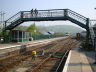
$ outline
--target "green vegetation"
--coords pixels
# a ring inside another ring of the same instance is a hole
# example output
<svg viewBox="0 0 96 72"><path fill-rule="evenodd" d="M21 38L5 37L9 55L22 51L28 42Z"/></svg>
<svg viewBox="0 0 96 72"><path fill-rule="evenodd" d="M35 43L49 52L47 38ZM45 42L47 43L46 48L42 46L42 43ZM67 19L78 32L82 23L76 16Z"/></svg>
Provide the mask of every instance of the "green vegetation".
<svg viewBox="0 0 96 72"><path fill-rule="evenodd" d="M26 31L28 27L27 26L23 26L21 25L13 29L16 30L21 30Z"/></svg>
<svg viewBox="0 0 96 72"><path fill-rule="evenodd" d="M90 51L93 50L92 45L91 43L87 42L85 41L87 40L84 41L81 43L82 49L86 51Z"/></svg>
<svg viewBox="0 0 96 72"><path fill-rule="evenodd" d="M61 33L57 32L59 33L54 33L54 35L61 36L65 36L63 35L65 34Z"/></svg>
<svg viewBox="0 0 96 72"><path fill-rule="evenodd" d="M27 31L33 32L32 33L32 35L41 35L41 34L35 24L31 24L27 29Z"/></svg>

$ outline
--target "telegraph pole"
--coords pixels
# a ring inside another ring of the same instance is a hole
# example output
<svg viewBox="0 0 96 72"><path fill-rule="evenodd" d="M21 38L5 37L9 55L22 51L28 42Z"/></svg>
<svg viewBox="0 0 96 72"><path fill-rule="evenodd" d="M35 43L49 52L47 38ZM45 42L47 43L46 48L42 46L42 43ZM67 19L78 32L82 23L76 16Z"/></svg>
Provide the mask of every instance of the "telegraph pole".
<svg viewBox="0 0 96 72"><path fill-rule="evenodd" d="M5 12L1 11L0 14L0 19L1 17L0 22L1 26L0 24L2 30L3 27L4 29L4 21L5 19L4 18Z"/></svg>

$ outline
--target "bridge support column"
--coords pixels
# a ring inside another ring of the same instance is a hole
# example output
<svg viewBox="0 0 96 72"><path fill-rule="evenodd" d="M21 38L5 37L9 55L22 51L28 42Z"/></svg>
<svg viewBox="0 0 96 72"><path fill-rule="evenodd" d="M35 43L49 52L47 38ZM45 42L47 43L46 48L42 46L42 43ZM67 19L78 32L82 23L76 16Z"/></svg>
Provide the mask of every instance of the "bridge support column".
<svg viewBox="0 0 96 72"><path fill-rule="evenodd" d="M68 14L68 9L64 9L64 17L67 18Z"/></svg>
<svg viewBox="0 0 96 72"><path fill-rule="evenodd" d="M90 37L89 24L89 18L87 18L86 23L87 28L86 31L87 29L86 34L86 48L89 49L90 49L90 40L89 42Z"/></svg>
<svg viewBox="0 0 96 72"><path fill-rule="evenodd" d="M23 12L21 12L21 18L23 18Z"/></svg>

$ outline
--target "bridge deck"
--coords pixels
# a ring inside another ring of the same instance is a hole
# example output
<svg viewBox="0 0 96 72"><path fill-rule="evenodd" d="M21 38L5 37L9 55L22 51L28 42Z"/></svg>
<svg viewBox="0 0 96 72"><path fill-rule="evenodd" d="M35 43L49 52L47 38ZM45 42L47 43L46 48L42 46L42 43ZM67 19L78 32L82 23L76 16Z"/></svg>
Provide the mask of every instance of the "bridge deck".
<svg viewBox="0 0 96 72"><path fill-rule="evenodd" d="M93 72L88 60L87 57L84 52L81 52L77 49L73 49L75 50L71 50L70 52L67 60L65 66L63 70L63 72Z"/></svg>

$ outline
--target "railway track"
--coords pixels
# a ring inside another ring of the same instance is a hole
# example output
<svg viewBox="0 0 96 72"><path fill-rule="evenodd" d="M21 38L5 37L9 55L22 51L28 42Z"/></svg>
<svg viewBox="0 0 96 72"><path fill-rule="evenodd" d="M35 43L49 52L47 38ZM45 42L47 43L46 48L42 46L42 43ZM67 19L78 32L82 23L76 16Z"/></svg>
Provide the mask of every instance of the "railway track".
<svg viewBox="0 0 96 72"><path fill-rule="evenodd" d="M60 70L62 70L62 68L63 66L61 66L62 64L63 63L64 66L64 61L66 61L66 59L67 57L66 57L68 55L68 53L72 47L76 46L78 43L75 41L75 42L71 42L68 44L68 47L71 47L69 49L66 50L66 49L61 49L65 47L62 47L55 52L53 52L53 54L51 54L52 55L47 57L46 59L43 60L37 67L35 67L34 69L25 72L62 72ZM61 55L58 55L59 52L61 53ZM49 71L48 68L45 67L49 67ZM57 53L57 56L56 53ZM52 63L54 63L52 64ZM69 46L70 45L70 46ZM61 50L62 50L62 51ZM61 52L62 52L62 53ZM58 58L59 57L59 58ZM63 62L62 61L63 61Z"/></svg>
<svg viewBox="0 0 96 72"><path fill-rule="evenodd" d="M31 67L30 64L30 63L29 64L29 65L26 65L23 67L27 66L29 67L25 69L27 69L26 72L28 71L29 72L37 72L35 71L40 72L38 70L42 69L41 70L41 72L43 68L47 66L49 66L45 64L51 61L49 60L54 60L52 61L56 60L57 61L55 62L60 61L61 58L64 53L64 51L69 50L77 44L77 42L73 40L72 40L69 38L67 39L64 41L65 40L59 41L57 41L47 45L35 47L36 48L31 49L31 51L28 51L22 54L12 55L14 56L8 56L10 57L0 59L0 72L13 72L12 69L13 67L13 70L15 66L19 67L20 65L21 67L24 61L27 62L25 63L29 62L31 62ZM45 50L45 54L42 58L42 56L38 56L37 60L39 61L36 62L32 61L31 58L31 54L30 54L32 50L36 50L38 53L39 55L40 50L41 50L44 49ZM58 56L54 55L59 52L63 52L61 55L61 56L56 55ZM51 65L51 66L55 66L53 65L55 64ZM63 41L64 44L62 44Z"/></svg>

